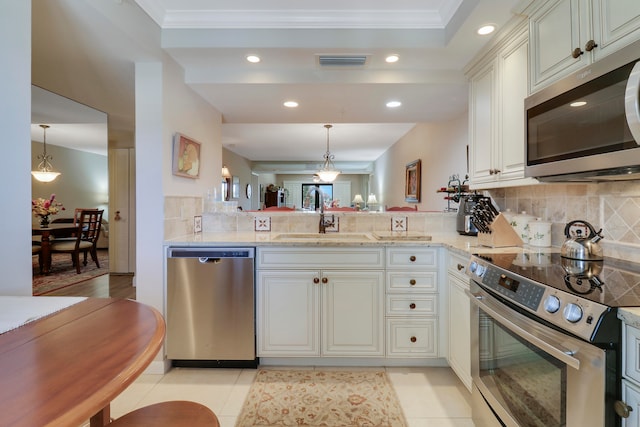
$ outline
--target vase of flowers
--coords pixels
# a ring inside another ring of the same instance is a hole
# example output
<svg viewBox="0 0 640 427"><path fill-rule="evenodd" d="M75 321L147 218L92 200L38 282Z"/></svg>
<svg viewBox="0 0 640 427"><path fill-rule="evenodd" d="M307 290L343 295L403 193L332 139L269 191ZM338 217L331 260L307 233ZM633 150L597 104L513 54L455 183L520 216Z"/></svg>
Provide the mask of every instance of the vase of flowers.
<svg viewBox="0 0 640 427"><path fill-rule="evenodd" d="M49 224L49 215L55 215L61 210L65 210L63 204L55 200L55 194L51 194L50 199L39 198L32 200L32 211L36 217L40 217L40 226L43 228L47 228Z"/></svg>

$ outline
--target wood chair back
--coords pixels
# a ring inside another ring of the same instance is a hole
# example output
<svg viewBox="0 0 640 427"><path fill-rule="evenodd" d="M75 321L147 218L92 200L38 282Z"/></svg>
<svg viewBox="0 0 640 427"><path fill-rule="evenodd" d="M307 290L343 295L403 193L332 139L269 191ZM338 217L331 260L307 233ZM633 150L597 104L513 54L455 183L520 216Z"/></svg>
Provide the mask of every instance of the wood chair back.
<svg viewBox="0 0 640 427"><path fill-rule="evenodd" d="M54 240L51 244L51 253L67 253L71 254L73 263L76 268L77 275L81 272L80 268L79 255L82 251L84 255L84 260L83 264L87 266L87 254L90 253L93 260L100 269L99 261L97 255L96 245L100 232L102 217L104 210L92 209L81 209L79 213L78 229L75 239L62 239L59 241Z"/></svg>

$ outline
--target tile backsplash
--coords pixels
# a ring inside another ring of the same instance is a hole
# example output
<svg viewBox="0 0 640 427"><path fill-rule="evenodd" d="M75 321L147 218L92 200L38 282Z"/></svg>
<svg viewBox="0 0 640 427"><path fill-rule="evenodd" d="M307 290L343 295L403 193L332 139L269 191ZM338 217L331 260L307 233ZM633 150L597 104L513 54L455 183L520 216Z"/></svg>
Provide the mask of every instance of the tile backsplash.
<svg viewBox="0 0 640 427"><path fill-rule="evenodd" d="M604 249L606 256L615 257L640 263L640 182L635 181L592 184L541 184L532 186L498 189L487 191L501 210L511 209L515 213L524 211L544 220L552 222L552 246L561 246L565 239L564 230L566 223L575 220L584 220L592 224L596 231L602 228L603 239L600 243Z"/></svg>
<svg viewBox="0 0 640 427"><path fill-rule="evenodd" d="M510 209L515 213L524 211L552 223L552 245L558 247L565 241L564 226L572 220L585 220L592 224L597 231L602 227L604 239L600 242L606 255L640 263L640 181L623 182L592 184L542 184L529 186L488 190L483 193L491 196L500 210ZM246 212L209 214L203 213L201 197L189 197L167 196L165 200L165 238L170 239L193 233L194 216L202 215L202 231L233 231L256 232L256 218L268 218L270 232L307 232L318 228L318 216L311 213L282 213ZM396 213L338 214L341 232L389 231L397 212ZM410 231L422 231L427 233L456 232L456 213L418 212L406 216L406 229ZM266 227L266 219L260 223Z"/></svg>

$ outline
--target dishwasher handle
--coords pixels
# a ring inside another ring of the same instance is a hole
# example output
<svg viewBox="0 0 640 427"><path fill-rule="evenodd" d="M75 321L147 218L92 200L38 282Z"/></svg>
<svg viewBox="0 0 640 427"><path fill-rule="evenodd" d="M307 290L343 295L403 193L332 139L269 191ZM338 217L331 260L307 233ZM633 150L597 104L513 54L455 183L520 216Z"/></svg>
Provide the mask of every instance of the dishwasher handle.
<svg viewBox="0 0 640 427"><path fill-rule="evenodd" d="M239 248L208 248L202 247L198 248L170 247L167 253L168 258L191 258L199 260L201 263L208 262L207 260L211 260L213 261L225 258L242 258L253 259L255 256L255 248L237 247Z"/></svg>

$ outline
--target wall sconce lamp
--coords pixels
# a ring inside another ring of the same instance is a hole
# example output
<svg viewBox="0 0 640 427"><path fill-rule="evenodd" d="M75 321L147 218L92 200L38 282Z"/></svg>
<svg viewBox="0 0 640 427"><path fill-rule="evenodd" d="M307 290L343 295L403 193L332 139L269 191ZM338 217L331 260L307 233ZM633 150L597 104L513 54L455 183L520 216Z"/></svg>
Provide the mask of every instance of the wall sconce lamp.
<svg viewBox="0 0 640 427"><path fill-rule="evenodd" d="M35 179L41 182L50 182L56 179L61 173L52 171L52 166L50 162L52 156L47 154L46 147L46 129L51 126L42 124L39 127L43 128L44 135L43 144L43 154L36 157L41 160L37 168L37 170L31 171L31 173Z"/></svg>
<svg viewBox="0 0 640 427"><path fill-rule="evenodd" d="M353 203L356 205L357 210L361 210L361 208L360 204L363 203L364 203L364 199L362 198L361 194L356 194L352 202Z"/></svg>
<svg viewBox="0 0 640 427"><path fill-rule="evenodd" d="M230 200L230 188L231 174L229 170L226 165L223 165L221 173L222 177L222 191L223 199L226 201Z"/></svg>

